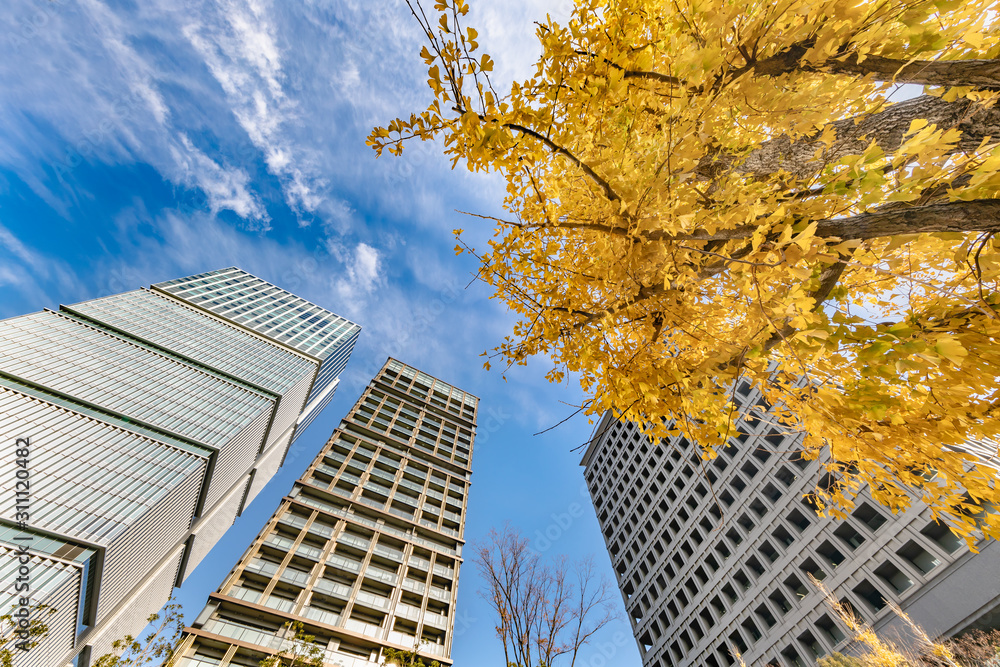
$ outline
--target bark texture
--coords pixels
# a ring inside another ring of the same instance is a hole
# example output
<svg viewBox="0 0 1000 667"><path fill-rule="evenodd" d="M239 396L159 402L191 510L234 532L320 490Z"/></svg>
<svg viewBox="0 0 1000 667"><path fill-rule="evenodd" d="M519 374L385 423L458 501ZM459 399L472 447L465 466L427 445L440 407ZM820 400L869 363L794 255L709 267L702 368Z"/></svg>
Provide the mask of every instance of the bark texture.
<svg viewBox="0 0 1000 667"><path fill-rule="evenodd" d="M807 178L822 169L824 165L861 152L874 140L886 154L894 153L900 146L912 120L923 119L941 129L955 128L963 132L956 148L959 152L977 148L985 136L1000 138L1000 107L985 108L966 99L949 102L930 96L921 96L916 98L893 104L882 111L858 118L847 118L830 124L837 134L834 142L828 149L819 140L820 132L806 138L795 140L785 136L766 142L752 151L742 160L731 154L719 154L707 156L701 160L696 173L701 177L710 179L733 169L740 173L763 179L774 176L781 170L800 178ZM819 149L824 149L822 160L814 157Z"/></svg>
<svg viewBox="0 0 1000 667"><path fill-rule="evenodd" d="M838 219L820 221L815 234L819 237L839 237L843 239L868 239L907 234L942 232L1000 232L1000 199L965 201L911 207L900 207Z"/></svg>
<svg viewBox="0 0 1000 667"><path fill-rule="evenodd" d="M857 54L848 55L841 60L836 58L818 63L804 61L804 57L813 44L810 40L793 45L772 56L753 61L738 70L738 74L749 72L759 76L779 76L797 71L817 72L861 76L872 75L876 80L925 85L956 86L969 86L981 89L1000 89L1000 59L940 60L903 60L870 55L859 61Z"/></svg>
<svg viewBox="0 0 1000 667"><path fill-rule="evenodd" d="M925 85L948 86L969 86L980 89L1000 89L1000 59L967 60L905 61L877 56L869 56L859 63L857 56L853 54L843 61L830 61L816 70L836 74L873 75L876 80Z"/></svg>
<svg viewBox="0 0 1000 667"><path fill-rule="evenodd" d="M946 232L1000 232L1000 199L969 200L920 206L888 205L871 212L849 217L828 219L817 221L816 237L850 240L858 239L863 240L897 235ZM711 234L699 231L683 235L669 234L655 231L641 235L645 241L726 241L749 238L758 229L754 224L727 229L723 229Z"/></svg>

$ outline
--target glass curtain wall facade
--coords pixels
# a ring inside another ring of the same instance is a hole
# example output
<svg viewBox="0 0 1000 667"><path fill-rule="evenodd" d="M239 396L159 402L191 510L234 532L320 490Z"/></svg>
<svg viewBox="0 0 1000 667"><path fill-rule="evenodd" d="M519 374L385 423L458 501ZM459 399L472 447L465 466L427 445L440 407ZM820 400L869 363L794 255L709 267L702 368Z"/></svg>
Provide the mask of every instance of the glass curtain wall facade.
<svg viewBox="0 0 1000 667"><path fill-rule="evenodd" d="M329 358L339 374L361 328L238 269L232 268L181 280L200 286L198 301L157 286L0 321L0 436L5 444L0 455L3 470L23 469L28 484L20 508L8 502L0 513L0 569L22 545L28 545L34 604L48 604L57 611L48 637L28 654L15 652L17 665L83 665L109 650L111 641L141 630L147 616L161 608L174 586L182 583L277 469L293 439L322 404L308 401ZM251 305L269 313L266 332L250 321L202 307L224 297L230 306ZM13 579L0 579L0 606L7 611L17 597ZM300 337L304 310L321 321L310 323L308 341L323 340L323 346L305 348ZM14 497L14 476L0 481L4 493ZM338 382L335 374L322 391L327 397Z"/></svg>
<svg viewBox="0 0 1000 667"><path fill-rule="evenodd" d="M375 667L382 664L383 647L417 652L427 664L433 659L449 666L455 613L478 399L390 357L256 539L186 633L179 652L178 667L254 667L266 656L297 649L289 623L301 622L307 634L314 635L325 665L344 667Z"/></svg>
<svg viewBox="0 0 1000 667"><path fill-rule="evenodd" d="M801 436L780 434L765 418L769 407L759 392L742 382L735 393L741 417L737 436L713 461L702 460L700 448L681 435L652 445L637 425L619 422L606 413L583 459L586 480L645 667L729 667L737 663L733 653L739 650L747 664L774 667L807 667L831 652L850 652L848 632L808 579L812 574L881 633L907 632L886 602L895 602L931 635L949 635L974 627L1000 626L1000 544L983 540L976 555L942 525L933 521L928 507L916 499L909 510L894 515L863 491L846 521L818 517L810 500L811 490L837 482L819 463L799 457ZM996 448L972 444L985 465L996 467Z"/></svg>

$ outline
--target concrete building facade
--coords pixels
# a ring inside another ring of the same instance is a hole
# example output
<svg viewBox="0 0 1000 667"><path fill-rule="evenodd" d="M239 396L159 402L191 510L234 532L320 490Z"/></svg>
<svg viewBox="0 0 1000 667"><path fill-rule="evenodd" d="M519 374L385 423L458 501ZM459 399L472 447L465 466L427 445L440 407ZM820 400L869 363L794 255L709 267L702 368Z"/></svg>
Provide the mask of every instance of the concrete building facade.
<svg viewBox="0 0 1000 667"><path fill-rule="evenodd" d="M733 654L738 650L748 665L806 667L828 653L851 651L847 632L808 579L812 574L880 632L891 636L905 630L886 603L892 600L932 635L950 635L974 627L1000 627L1000 544L983 541L975 555L945 527L932 521L928 507L918 501L909 510L895 515L862 492L851 515L844 521L817 517L808 495L818 485L836 483L818 463L798 456L800 436L784 435L759 416L769 408L757 390L742 382L734 393L741 415L739 434L716 459L703 461L700 449L681 435L652 445L636 425L619 422L605 413L581 463L645 667L726 667L736 664ZM995 449L972 445L976 452L996 468Z"/></svg>
<svg viewBox="0 0 1000 667"><path fill-rule="evenodd" d="M325 665L371 667L382 664L384 647L416 652L427 663L434 659L448 666L455 624L455 612L478 402L477 398L390 357L255 540L185 634L176 667L255 667L265 657L281 652L305 651L289 624L301 623L306 634L313 635Z"/></svg>
<svg viewBox="0 0 1000 667"><path fill-rule="evenodd" d="M15 652L16 665L83 665L111 649L111 641L141 630L148 616L162 607L175 585L180 585L279 467L291 442L330 398L361 328L357 325L239 269L230 268L154 285L144 289L0 321L0 468L12 472L0 481L5 498L18 494L18 503L5 503L0 515L0 572L27 563L31 602L55 608L47 638L30 652ZM22 596L13 577L0 579L0 606L7 612Z"/></svg>

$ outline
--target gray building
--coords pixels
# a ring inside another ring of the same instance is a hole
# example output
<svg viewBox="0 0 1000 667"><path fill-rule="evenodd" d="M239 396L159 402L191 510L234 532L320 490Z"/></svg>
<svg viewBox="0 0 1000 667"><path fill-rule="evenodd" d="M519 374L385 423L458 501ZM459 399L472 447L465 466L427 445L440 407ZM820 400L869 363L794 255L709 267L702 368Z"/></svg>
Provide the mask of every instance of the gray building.
<svg viewBox="0 0 1000 667"><path fill-rule="evenodd" d="M478 402L476 397L395 360L388 360L232 571L185 634L176 667L256 667L261 660L282 651L304 651L288 624L299 622L321 652L324 664L342 667L375 667L382 664L384 648L417 652L426 663L435 660L450 666L458 585Z"/></svg>
<svg viewBox="0 0 1000 667"><path fill-rule="evenodd" d="M154 285L144 289L0 321L0 468L12 472L0 481L4 496L14 498L16 481L25 481L17 504L5 503L0 514L0 607L7 612L21 595L11 574L28 558L31 601L55 609L45 641L27 653L15 652L17 666L82 665L110 650L111 641L141 630L147 616L161 608L175 585L180 585L279 467L291 443L331 397L361 327L239 269L230 268Z"/></svg>
<svg viewBox="0 0 1000 667"><path fill-rule="evenodd" d="M895 602L932 635L949 635L978 626L1000 628L1000 545L993 541L981 542L975 555L945 527L932 521L928 507L917 500L908 511L894 515L863 491L852 514L844 521L817 517L808 495L816 486L836 483L817 461L808 461L798 456L800 436L782 435L764 419L740 420L737 436L715 460L704 461L700 449L681 435L652 445L636 425L618 422L608 413L603 417L583 459L585 475L645 667L727 666L737 664L732 654L738 650L749 665L805 667L831 651L851 652L846 630L808 580L813 574L881 634L897 637L905 628L886 603ZM742 382L735 393L741 415L765 412L769 408L758 392ZM984 460L996 455L995 449L971 445Z"/></svg>

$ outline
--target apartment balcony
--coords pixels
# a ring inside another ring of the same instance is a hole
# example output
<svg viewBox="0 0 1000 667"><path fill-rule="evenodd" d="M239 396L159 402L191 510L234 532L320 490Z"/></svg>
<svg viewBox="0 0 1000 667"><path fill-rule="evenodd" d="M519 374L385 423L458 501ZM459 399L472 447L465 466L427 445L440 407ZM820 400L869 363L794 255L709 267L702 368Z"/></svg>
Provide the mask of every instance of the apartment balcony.
<svg viewBox="0 0 1000 667"><path fill-rule="evenodd" d="M452 578L454 575L454 569L450 567L442 566L444 565L435 564L433 569L434 573L443 577L448 578Z"/></svg>
<svg viewBox="0 0 1000 667"><path fill-rule="evenodd" d="M391 488L370 479L365 483L363 488L387 497L391 494Z"/></svg>
<svg viewBox="0 0 1000 667"><path fill-rule="evenodd" d="M443 656L445 655L445 648L442 644L422 643L419 648L420 651L429 653L434 655Z"/></svg>
<svg viewBox="0 0 1000 667"><path fill-rule="evenodd" d="M403 589L420 595L424 595L426 588L426 584L410 579L403 579L402 586Z"/></svg>
<svg viewBox="0 0 1000 667"><path fill-rule="evenodd" d="M308 583L310 576L310 572L301 571L291 568L286 568L279 578L281 581L301 587L305 587Z"/></svg>
<svg viewBox="0 0 1000 667"><path fill-rule="evenodd" d="M355 600L355 604L361 604L370 608L384 611L389 609L390 604L390 600L385 597L362 591L357 593Z"/></svg>
<svg viewBox="0 0 1000 667"><path fill-rule="evenodd" d="M356 574L360 572L361 562L338 555L334 554L328 557L326 563L328 565L341 570Z"/></svg>
<svg viewBox="0 0 1000 667"><path fill-rule="evenodd" d="M385 511L385 507L386 503L383 501L374 500L369 498L363 497L359 497L357 501L379 510Z"/></svg>
<svg viewBox="0 0 1000 667"><path fill-rule="evenodd" d="M365 576L377 581L391 585L395 585L398 579L398 574L379 568L370 565L365 572Z"/></svg>
<svg viewBox="0 0 1000 667"><path fill-rule="evenodd" d="M407 647L412 647L414 644L416 639L414 635L409 634L397 631L389 631L387 639L390 642Z"/></svg>
<svg viewBox="0 0 1000 667"><path fill-rule="evenodd" d="M337 538L337 542L344 545L351 546L360 550L367 552L370 546L370 540L344 533Z"/></svg>
<svg viewBox="0 0 1000 667"><path fill-rule="evenodd" d="M307 521L306 519L289 513L287 513L278 518L279 522L288 526L296 528L300 530L306 525Z"/></svg>
<svg viewBox="0 0 1000 667"><path fill-rule="evenodd" d="M396 616L402 618L416 622L419 622L421 614L421 608L403 603L400 603L395 606L394 612Z"/></svg>
<svg viewBox="0 0 1000 667"><path fill-rule="evenodd" d="M429 591L429 597L444 602L451 602L451 595L450 591L449 591L432 586Z"/></svg>
<svg viewBox="0 0 1000 667"><path fill-rule="evenodd" d="M429 571L430 565L430 561L426 559L421 558L417 556L411 556L408 561L408 563L410 566L425 572Z"/></svg>
<svg viewBox="0 0 1000 667"><path fill-rule="evenodd" d="M228 592L227 595L251 603L258 603L262 595L262 592L237 586L233 586Z"/></svg>
<svg viewBox="0 0 1000 667"><path fill-rule="evenodd" d="M379 638L383 629L380 626L354 619L346 619L343 624L345 628L365 635L374 638ZM366 663L370 665L372 663Z"/></svg>
<svg viewBox="0 0 1000 667"><path fill-rule="evenodd" d="M424 624L433 627L444 630L448 628L448 616L431 612L424 612Z"/></svg>
<svg viewBox="0 0 1000 667"><path fill-rule="evenodd" d="M279 563L274 563L257 559L253 559L246 565L244 569L246 572L250 572L261 575L265 577L272 577L277 571L279 567Z"/></svg>
<svg viewBox="0 0 1000 667"><path fill-rule="evenodd" d="M295 553L298 555L314 561L319 561L322 556L323 550L317 547L305 544L300 544Z"/></svg>
<svg viewBox="0 0 1000 667"><path fill-rule="evenodd" d="M400 509L393 507L389 507L387 511L391 514L400 518L407 520L413 520L413 510L408 510L410 511Z"/></svg>
<svg viewBox="0 0 1000 667"><path fill-rule="evenodd" d="M418 499L402 494L397 494L392 498L395 500L415 508L419 507L419 503Z"/></svg>
<svg viewBox="0 0 1000 667"><path fill-rule="evenodd" d="M371 475L387 481L391 484L395 482L395 475L377 468L376 468L371 471Z"/></svg>
<svg viewBox="0 0 1000 667"><path fill-rule="evenodd" d="M325 474L332 477L336 477L339 471L338 469L328 465L320 464L315 467L315 470Z"/></svg>
<svg viewBox="0 0 1000 667"><path fill-rule="evenodd" d="M423 493L423 486L415 483L409 480L404 479L400 481L399 485L406 488L419 493Z"/></svg>
<svg viewBox="0 0 1000 667"><path fill-rule="evenodd" d="M339 481L345 481L351 484L358 485L360 482L360 476L348 472L344 472L340 474Z"/></svg>
<svg viewBox="0 0 1000 667"><path fill-rule="evenodd" d="M307 618L329 625L337 625L340 620L340 614L314 607L306 607L302 610L301 615Z"/></svg>
<svg viewBox="0 0 1000 667"><path fill-rule="evenodd" d="M345 600L350 599L351 587L346 585L331 581L327 579L320 578L313 585L313 590L329 596Z"/></svg>
<svg viewBox="0 0 1000 667"><path fill-rule="evenodd" d="M266 537L263 541L263 543L279 550L287 552L291 550L294 544L294 540L277 535L271 534Z"/></svg>
<svg viewBox="0 0 1000 667"><path fill-rule="evenodd" d="M271 595L260 604L284 613L291 613L291 612L295 605L295 601Z"/></svg>
<svg viewBox="0 0 1000 667"><path fill-rule="evenodd" d="M396 562L402 563L404 555L403 552L393 548L378 544L376 544L373 550L374 553L380 556Z"/></svg>
<svg viewBox="0 0 1000 667"><path fill-rule="evenodd" d="M277 651L283 650L290 651L306 649L303 643L279 637L275 634L229 622L221 619L210 619L203 627L203 631ZM359 660L349 663L343 659L349 657L330 650L322 650L323 662L354 667L371 667L372 662Z"/></svg>

